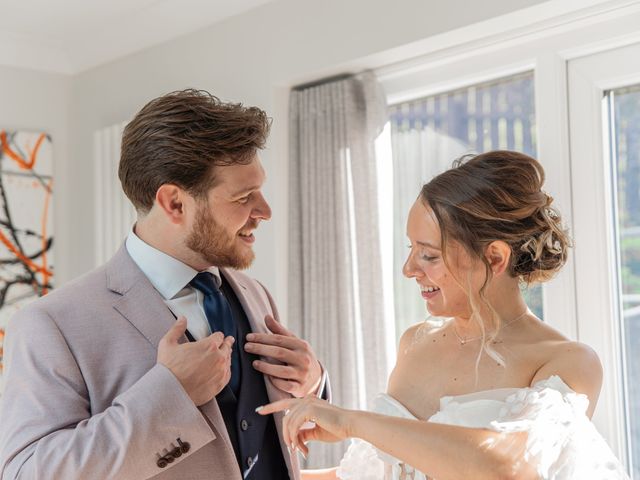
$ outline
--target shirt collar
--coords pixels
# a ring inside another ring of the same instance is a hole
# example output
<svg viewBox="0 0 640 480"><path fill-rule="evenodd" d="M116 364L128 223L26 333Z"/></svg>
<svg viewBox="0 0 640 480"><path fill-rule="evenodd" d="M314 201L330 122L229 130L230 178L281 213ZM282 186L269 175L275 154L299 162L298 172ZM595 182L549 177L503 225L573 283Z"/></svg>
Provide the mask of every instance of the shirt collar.
<svg viewBox="0 0 640 480"><path fill-rule="evenodd" d="M125 243L126 248L129 254L154 287L162 296L166 300L172 299L194 278L198 271L169 255L146 243L134 233L135 224L129 233ZM213 266L205 269L214 275L214 279L218 287L222 284L218 267Z"/></svg>

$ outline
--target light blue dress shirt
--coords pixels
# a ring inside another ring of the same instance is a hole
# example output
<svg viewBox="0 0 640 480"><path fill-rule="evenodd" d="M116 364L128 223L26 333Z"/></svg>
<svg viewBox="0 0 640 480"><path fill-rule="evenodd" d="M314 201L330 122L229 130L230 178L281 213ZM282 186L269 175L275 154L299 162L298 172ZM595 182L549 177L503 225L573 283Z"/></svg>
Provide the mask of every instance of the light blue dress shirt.
<svg viewBox="0 0 640 480"><path fill-rule="evenodd" d="M197 340L209 336L211 332L204 310L203 302L204 298L203 293L188 284L199 272L178 260L146 243L136 235L132 228L126 240L125 247L131 257L162 297L166 305L176 317L182 315L187 318L187 328L190 334ZM218 267L211 267L206 270L213 274L218 287L222 284Z"/></svg>

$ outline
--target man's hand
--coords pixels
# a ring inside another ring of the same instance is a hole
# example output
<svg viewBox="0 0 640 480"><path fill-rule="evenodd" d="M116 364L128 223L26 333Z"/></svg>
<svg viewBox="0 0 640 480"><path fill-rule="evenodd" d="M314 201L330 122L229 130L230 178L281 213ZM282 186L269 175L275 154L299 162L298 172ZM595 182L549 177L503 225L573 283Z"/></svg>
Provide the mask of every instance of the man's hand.
<svg viewBox="0 0 640 480"><path fill-rule="evenodd" d="M235 339L229 336L225 338L221 332L217 332L198 341L181 344L177 342L186 331L187 323L186 318L181 316L160 341L158 349L157 362L165 366L174 374L196 406L201 406L215 397L229 382L231 375L230 367L232 346Z"/></svg>
<svg viewBox="0 0 640 480"><path fill-rule="evenodd" d="M265 322L271 334L252 333L247 335L247 342L244 349L248 352L269 359L276 362L257 360L253 362L254 368L269 377L272 383L278 388L299 398L311 394L315 394L320 384L322 373L321 367L313 351L307 342L298 338L269 315L265 317Z"/></svg>

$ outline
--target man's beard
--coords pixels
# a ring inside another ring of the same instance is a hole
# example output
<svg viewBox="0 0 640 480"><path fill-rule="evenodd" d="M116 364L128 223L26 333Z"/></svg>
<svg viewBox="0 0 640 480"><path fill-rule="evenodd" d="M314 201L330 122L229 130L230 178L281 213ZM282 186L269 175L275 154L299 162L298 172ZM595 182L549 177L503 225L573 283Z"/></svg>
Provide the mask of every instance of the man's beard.
<svg viewBox="0 0 640 480"><path fill-rule="evenodd" d="M213 266L222 267L227 267L239 270L248 268L253 262L255 255L251 248L242 249L237 243L238 239L234 236L229 235L225 229L216 221L206 207L198 207L192 230L186 240L186 246L193 251L199 254L209 263ZM255 225L249 225L253 228L257 227L257 221Z"/></svg>

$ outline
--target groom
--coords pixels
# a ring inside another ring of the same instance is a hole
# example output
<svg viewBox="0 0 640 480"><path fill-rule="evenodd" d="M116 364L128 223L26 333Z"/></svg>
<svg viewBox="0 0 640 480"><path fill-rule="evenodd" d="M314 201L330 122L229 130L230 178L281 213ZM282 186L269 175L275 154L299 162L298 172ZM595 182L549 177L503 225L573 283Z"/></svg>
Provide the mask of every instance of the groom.
<svg viewBox="0 0 640 480"><path fill-rule="evenodd" d="M290 455L282 439L280 418L258 416L255 407L283 398L325 394L325 376L311 348L280 325L272 298L261 284L238 271L253 263L254 230L272 215L261 189L266 176L256 153L264 147L270 123L262 109L223 102L203 91L188 90L167 94L148 103L125 128L119 172L124 191L137 209L138 218L124 245L107 264L24 308L11 320L6 337L6 385L0 408L0 477L4 479L130 479L299 480L298 458Z"/></svg>

